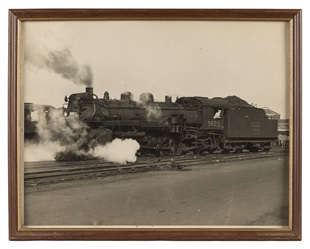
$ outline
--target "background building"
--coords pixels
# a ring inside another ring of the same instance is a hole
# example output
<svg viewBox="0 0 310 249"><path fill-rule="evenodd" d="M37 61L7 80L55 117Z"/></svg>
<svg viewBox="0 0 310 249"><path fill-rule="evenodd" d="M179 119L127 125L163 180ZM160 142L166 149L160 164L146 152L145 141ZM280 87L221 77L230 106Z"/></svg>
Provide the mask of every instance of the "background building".
<svg viewBox="0 0 310 249"><path fill-rule="evenodd" d="M288 144L289 138L289 119L280 119L280 114L272 110L267 107L263 107L264 111L265 111L266 115L269 119L277 119L278 121L278 126L277 131L278 129L278 145L282 147L288 147L289 143Z"/></svg>

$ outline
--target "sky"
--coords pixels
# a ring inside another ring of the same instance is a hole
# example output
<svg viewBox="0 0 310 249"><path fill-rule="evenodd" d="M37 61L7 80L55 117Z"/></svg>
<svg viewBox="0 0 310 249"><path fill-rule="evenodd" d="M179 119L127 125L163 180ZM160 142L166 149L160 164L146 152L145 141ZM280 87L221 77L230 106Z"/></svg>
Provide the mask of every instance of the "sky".
<svg viewBox="0 0 310 249"><path fill-rule="evenodd" d="M155 100L164 101L165 95L170 95L173 99L184 96L223 97L235 95L258 107L267 107L281 114L281 118L289 118L289 23L280 21L112 21L52 21L36 22L26 21L22 23L22 84L25 102L50 105L60 108L64 102L64 96L85 91L85 85L92 85L97 96L102 97L104 92L108 91L111 98L119 99L122 92L129 91L133 93L134 99L138 100L141 93L149 92L154 95Z"/></svg>

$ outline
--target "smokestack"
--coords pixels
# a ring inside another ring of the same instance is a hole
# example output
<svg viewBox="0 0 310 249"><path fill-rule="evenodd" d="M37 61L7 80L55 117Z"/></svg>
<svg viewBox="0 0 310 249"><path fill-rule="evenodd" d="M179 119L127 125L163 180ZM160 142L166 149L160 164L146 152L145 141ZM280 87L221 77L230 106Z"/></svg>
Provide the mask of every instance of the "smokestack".
<svg viewBox="0 0 310 249"><path fill-rule="evenodd" d="M93 99L93 88L91 87L86 87L86 91L85 96L86 99L91 100Z"/></svg>
<svg viewBox="0 0 310 249"><path fill-rule="evenodd" d="M79 65L79 64L73 55L70 49L63 49L61 50L53 50L46 53L38 54L26 54L26 60L28 60L35 66L39 69L44 68L55 73L59 75L63 78L68 80L76 84L87 86L92 86L93 79L93 75L92 68L88 65Z"/></svg>
<svg viewBox="0 0 310 249"><path fill-rule="evenodd" d="M93 95L93 87L86 87L86 93L89 94Z"/></svg>

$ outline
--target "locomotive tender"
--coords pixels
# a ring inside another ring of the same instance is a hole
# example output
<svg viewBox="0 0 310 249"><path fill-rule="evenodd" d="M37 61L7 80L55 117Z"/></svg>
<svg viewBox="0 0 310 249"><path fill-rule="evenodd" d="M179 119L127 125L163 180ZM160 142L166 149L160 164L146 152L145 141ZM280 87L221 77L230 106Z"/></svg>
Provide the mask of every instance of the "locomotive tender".
<svg viewBox="0 0 310 249"><path fill-rule="evenodd" d="M145 155L154 154L179 155L192 151L196 153L207 153L220 152L227 153L231 151L240 152L244 149L254 152L261 150L268 151L271 147L271 143L277 139L277 120L271 120L267 118L263 109L250 106L239 106L233 103L226 98L188 97L182 97L173 102L169 96L165 96L165 102L155 102L152 93L141 93L139 102L133 100L133 95L129 92L122 93L120 100L110 99L107 91L101 99L93 93L93 88L87 87L86 92L73 94L65 98L66 103L63 108L65 116L70 115L78 115L80 121L85 122L91 130L110 130L113 138L132 138L140 143L140 153ZM100 133L97 133L97 140L100 141Z"/></svg>

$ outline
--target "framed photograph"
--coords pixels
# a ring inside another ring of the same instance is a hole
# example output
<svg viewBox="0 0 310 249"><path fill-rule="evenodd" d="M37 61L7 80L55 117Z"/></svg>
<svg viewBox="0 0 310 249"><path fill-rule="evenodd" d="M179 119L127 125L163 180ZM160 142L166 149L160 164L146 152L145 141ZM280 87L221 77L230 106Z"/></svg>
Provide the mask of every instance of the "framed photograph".
<svg viewBox="0 0 310 249"><path fill-rule="evenodd" d="M9 240L301 240L301 10L217 9L13 9L9 11Z"/></svg>

